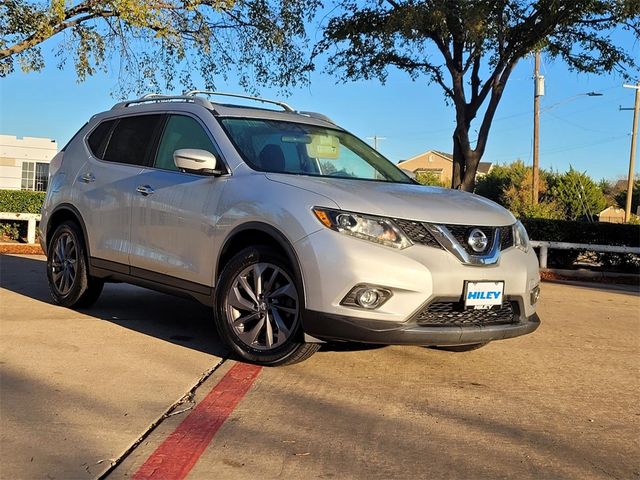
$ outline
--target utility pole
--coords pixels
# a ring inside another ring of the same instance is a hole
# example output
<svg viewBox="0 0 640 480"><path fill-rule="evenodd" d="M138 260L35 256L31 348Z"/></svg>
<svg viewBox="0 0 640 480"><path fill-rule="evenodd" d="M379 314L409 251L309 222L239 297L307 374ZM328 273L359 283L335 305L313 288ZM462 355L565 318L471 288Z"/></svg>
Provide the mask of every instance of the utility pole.
<svg viewBox="0 0 640 480"><path fill-rule="evenodd" d="M386 139L386 137L383 137L375 135L372 137L367 137L367 139L370 139L374 141L374 145L373 146L376 151L378 151L378 141Z"/></svg>
<svg viewBox="0 0 640 480"><path fill-rule="evenodd" d="M635 89L635 98L631 145L629 166L629 170L627 188L627 193L625 211L625 222L628 223L631 219L631 209L633 188L634 178L636 146L637 139L638 121L640 106L640 81L635 85L622 85L626 88L631 88Z"/></svg>
<svg viewBox="0 0 640 480"><path fill-rule="evenodd" d="M539 127L540 105L540 99L539 97L544 95L544 76L539 75L540 61L540 50L535 51L534 74L534 115L533 148L533 167L532 190L532 204L534 205L538 204L539 196Z"/></svg>

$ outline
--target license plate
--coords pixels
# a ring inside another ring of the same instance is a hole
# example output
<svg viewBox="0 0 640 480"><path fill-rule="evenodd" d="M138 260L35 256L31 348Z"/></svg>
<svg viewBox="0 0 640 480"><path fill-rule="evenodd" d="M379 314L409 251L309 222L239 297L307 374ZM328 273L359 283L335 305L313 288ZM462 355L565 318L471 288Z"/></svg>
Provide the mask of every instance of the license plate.
<svg viewBox="0 0 640 480"><path fill-rule="evenodd" d="M464 295L465 301L465 307L472 307L475 309L488 309L495 305L501 305L503 301L504 282L491 282L487 281L477 282L468 281L465 285L465 291Z"/></svg>

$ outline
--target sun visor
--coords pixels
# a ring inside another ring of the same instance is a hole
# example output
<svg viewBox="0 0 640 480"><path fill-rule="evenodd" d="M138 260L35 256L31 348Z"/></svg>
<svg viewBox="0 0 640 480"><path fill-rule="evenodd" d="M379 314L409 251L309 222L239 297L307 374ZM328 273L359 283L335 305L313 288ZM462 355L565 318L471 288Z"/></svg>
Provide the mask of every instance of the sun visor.
<svg viewBox="0 0 640 480"><path fill-rule="evenodd" d="M306 145L307 153L310 158L318 158L334 160L338 160L340 149L340 144L338 136L326 135L311 135L311 142Z"/></svg>

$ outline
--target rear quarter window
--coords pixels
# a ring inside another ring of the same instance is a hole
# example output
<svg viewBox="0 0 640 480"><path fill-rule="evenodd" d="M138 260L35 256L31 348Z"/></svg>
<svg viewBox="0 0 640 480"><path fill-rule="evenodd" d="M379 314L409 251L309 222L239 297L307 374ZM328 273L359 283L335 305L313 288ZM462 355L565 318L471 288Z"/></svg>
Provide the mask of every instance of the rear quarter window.
<svg viewBox="0 0 640 480"><path fill-rule="evenodd" d="M109 120L99 124L88 137L87 142L92 155L99 159L103 158L105 149L109 138L109 134L117 120Z"/></svg>

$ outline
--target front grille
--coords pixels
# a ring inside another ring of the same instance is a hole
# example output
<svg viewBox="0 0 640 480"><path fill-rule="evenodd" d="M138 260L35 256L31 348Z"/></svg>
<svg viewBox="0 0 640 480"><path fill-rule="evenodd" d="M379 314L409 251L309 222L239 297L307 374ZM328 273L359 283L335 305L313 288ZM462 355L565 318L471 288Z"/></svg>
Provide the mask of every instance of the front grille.
<svg viewBox="0 0 640 480"><path fill-rule="evenodd" d="M444 302L440 301L432 302L416 315L415 319L418 325L422 326L443 327L458 326L462 327L473 326L481 326L505 324L517 322L518 318L517 308L517 304L506 300L499 306L495 306L487 310L483 310L465 309L463 302Z"/></svg>
<svg viewBox="0 0 640 480"><path fill-rule="evenodd" d="M443 248L431 234L422 223L419 222L401 219L392 219L412 241L412 242L438 248Z"/></svg>
<svg viewBox="0 0 640 480"><path fill-rule="evenodd" d="M501 250L504 250L513 246L513 232L511 226L495 227L461 225L445 225L445 226L463 248L471 255L478 255L478 253L472 250L468 243L469 234L473 229L477 228L484 232L489 241L487 247L484 252L489 252L493 246L496 228L500 230L500 244Z"/></svg>
<svg viewBox="0 0 640 480"><path fill-rule="evenodd" d="M470 232L475 228L481 229L487 236L489 243L485 251L485 253L490 251L493 245L494 237L496 228L500 230L501 250L504 250L514 245L512 226L493 227L465 225L444 225L455 238L462 247L471 255L478 255L468 244L468 237ZM421 222L402 219L392 219L411 240L414 244L420 244L442 249L441 245Z"/></svg>
<svg viewBox="0 0 640 480"><path fill-rule="evenodd" d="M495 227L488 227L484 226L480 227L465 225L445 225L445 226L463 248L471 255L479 255L479 253L473 250L468 243L469 234L473 229L477 228L484 232L488 240L487 248L481 254L485 254L490 251L493 246Z"/></svg>
<svg viewBox="0 0 640 480"><path fill-rule="evenodd" d="M500 228L501 246L501 250L506 250L514 245L513 232L513 226L504 226Z"/></svg>

